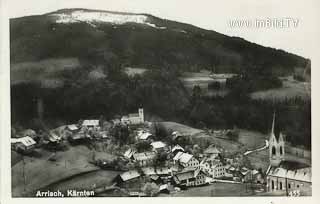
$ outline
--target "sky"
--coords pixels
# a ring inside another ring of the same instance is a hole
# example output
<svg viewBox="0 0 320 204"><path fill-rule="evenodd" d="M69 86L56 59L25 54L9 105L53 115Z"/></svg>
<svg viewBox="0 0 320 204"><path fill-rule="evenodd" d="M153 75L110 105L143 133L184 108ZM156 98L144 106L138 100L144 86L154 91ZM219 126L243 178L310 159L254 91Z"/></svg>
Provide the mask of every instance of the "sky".
<svg viewBox="0 0 320 204"><path fill-rule="evenodd" d="M316 47L312 40L314 36L320 36L319 28L317 22L320 17L317 11L320 6L320 1L316 0L233 0L199 0L195 1L181 0L98 0L30 0L26 1L16 0L5 0L4 4L7 14L11 18L42 14L65 8L84 8L140 13L146 13L154 15L161 18L192 24L199 27L219 32L231 36L237 36L264 46L280 49L303 56L307 58L312 55ZM260 27L254 26L257 20L263 22ZM265 22L272 22L272 25Z"/></svg>

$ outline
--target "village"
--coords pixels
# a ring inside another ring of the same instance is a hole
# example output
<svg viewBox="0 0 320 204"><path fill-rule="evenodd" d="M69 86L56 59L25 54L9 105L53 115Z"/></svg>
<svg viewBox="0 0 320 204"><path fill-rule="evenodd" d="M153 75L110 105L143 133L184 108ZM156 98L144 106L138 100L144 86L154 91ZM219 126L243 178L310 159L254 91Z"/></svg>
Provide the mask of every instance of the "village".
<svg viewBox="0 0 320 204"><path fill-rule="evenodd" d="M17 170L13 170L13 175L19 178L22 174L22 179L18 179L16 185L21 188L16 191L16 195L36 196L31 193L39 189L46 189L50 183L48 178L46 185L28 184L27 180L28 174L26 170L29 161L34 163L41 155L41 148L50 153L41 161L49 165L40 167L49 171L50 166L61 166L59 175L64 175L66 178L89 171L97 170L114 172L109 176L103 177L109 181L108 185L104 183L98 184L90 182L90 187L81 190L93 190L96 196L132 196L136 197L147 196L191 196L187 193L193 189L205 192L203 196L220 196L215 190L222 186L225 192L231 191L224 195L238 195L240 191L246 191L239 195L246 196L284 195L291 196L311 195L311 166L309 161L311 157L310 152L297 148L285 147L285 140L283 135L276 136L274 132L275 114L273 120L270 135L253 149L246 148L242 151L231 153L224 144L239 134L239 130L235 129L229 130L206 130L196 133L200 136L198 140L184 132L173 128L168 128L159 122L149 122L145 120L145 114L143 108L139 108L138 112L115 118L109 121L102 119L92 119L80 120L78 124L65 125L49 131L39 132L29 129L18 133L12 134L11 143L14 154L22 156L22 161L15 161L19 165L13 164ZM83 160L88 163L83 169L66 159L59 158L59 152L67 152L71 148L75 148L86 145L88 153ZM265 167L252 165L247 157L260 152L266 152L264 158L257 162L265 163ZM225 143L214 144L211 140L201 140L202 132L220 139ZM238 187L232 192L232 185ZM59 178L51 181L56 184ZM72 168L71 172L67 168ZM194 196L199 196L193 192Z"/></svg>

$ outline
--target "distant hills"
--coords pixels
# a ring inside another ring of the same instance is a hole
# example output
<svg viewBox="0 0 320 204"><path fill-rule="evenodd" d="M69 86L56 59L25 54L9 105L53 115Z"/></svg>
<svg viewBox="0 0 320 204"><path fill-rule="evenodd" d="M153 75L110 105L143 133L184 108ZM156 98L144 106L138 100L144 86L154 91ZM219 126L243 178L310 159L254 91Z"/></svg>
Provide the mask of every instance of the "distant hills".
<svg viewBox="0 0 320 204"><path fill-rule="evenodd" d="M195 26L159 18L148 14L137 14L94 10L80 9L64 9L42 15L30 16L10 19L11 55L11 64L57 58L63 58L72 57L77 58L89 65L103 64L108 65L115 63L125 66L134 66L148 68L170 67L182 71L196 71L202 69L213 69L218 72L239 72L245 69L258 69L265 73L271 72L281 75L291 74L296 67L305 67L307 63L305 58L279 50L258 45L237 37L231 37L212 31L199 28Z"/></svg>

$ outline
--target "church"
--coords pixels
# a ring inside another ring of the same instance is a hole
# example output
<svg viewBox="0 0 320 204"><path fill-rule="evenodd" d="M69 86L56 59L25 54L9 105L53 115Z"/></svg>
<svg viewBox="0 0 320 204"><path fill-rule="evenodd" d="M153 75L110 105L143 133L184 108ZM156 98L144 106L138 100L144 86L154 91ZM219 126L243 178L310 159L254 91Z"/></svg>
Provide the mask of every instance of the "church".
<svg viewBox="0 0 320 204"><path fill-rule="evenodd" d="M311 175L311 168L309 165L295 161L291 159L286 158L285 147L285 136L280 132L279 134L275 134L275 114L274 112L269 142L269 156L270 164L267 171L267 191L274 194L286 196L311 196L312 191L311 188L312 184Z"/></svg>

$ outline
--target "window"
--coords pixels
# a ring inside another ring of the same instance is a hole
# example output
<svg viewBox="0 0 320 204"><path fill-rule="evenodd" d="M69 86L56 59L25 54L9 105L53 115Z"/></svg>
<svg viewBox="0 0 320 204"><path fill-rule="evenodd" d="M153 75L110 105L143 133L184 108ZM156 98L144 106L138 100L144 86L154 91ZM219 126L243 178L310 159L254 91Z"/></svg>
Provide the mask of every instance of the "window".
<svg viewBox="0 0 320 204"><path fill-rule="evenodd" d="M272 179L272 184L271 187L273 191L274 188L274 181Z"/></svg>
<svg viewBox="0 0 320 204"><path fill-rule="evenodd" d="M299 188L299 185L297 185L297 188Z"/></svg>
<svg viewBox="0 0 320 204"><path fill-rule="evenodd" d="M291 188L291 184L289 182L288 187L290 190Z"/></svg>
<svg viewBox="0 0 320 204"><path fill-rule="evenodd" d="M280 148L280 155L283 155L283 149L281 145Z"/></svg>
<svg viewBox="0 0 320 204"><path fill-rule="evenodd" d="M280 190L282 190L282 182L280 182Z"/></svg>
<svg viewBox="0 0 320 204"><path fill-rule="evenodd" d="M272 155L276 155L276 149L274 145L272 148Z"/></svg>

